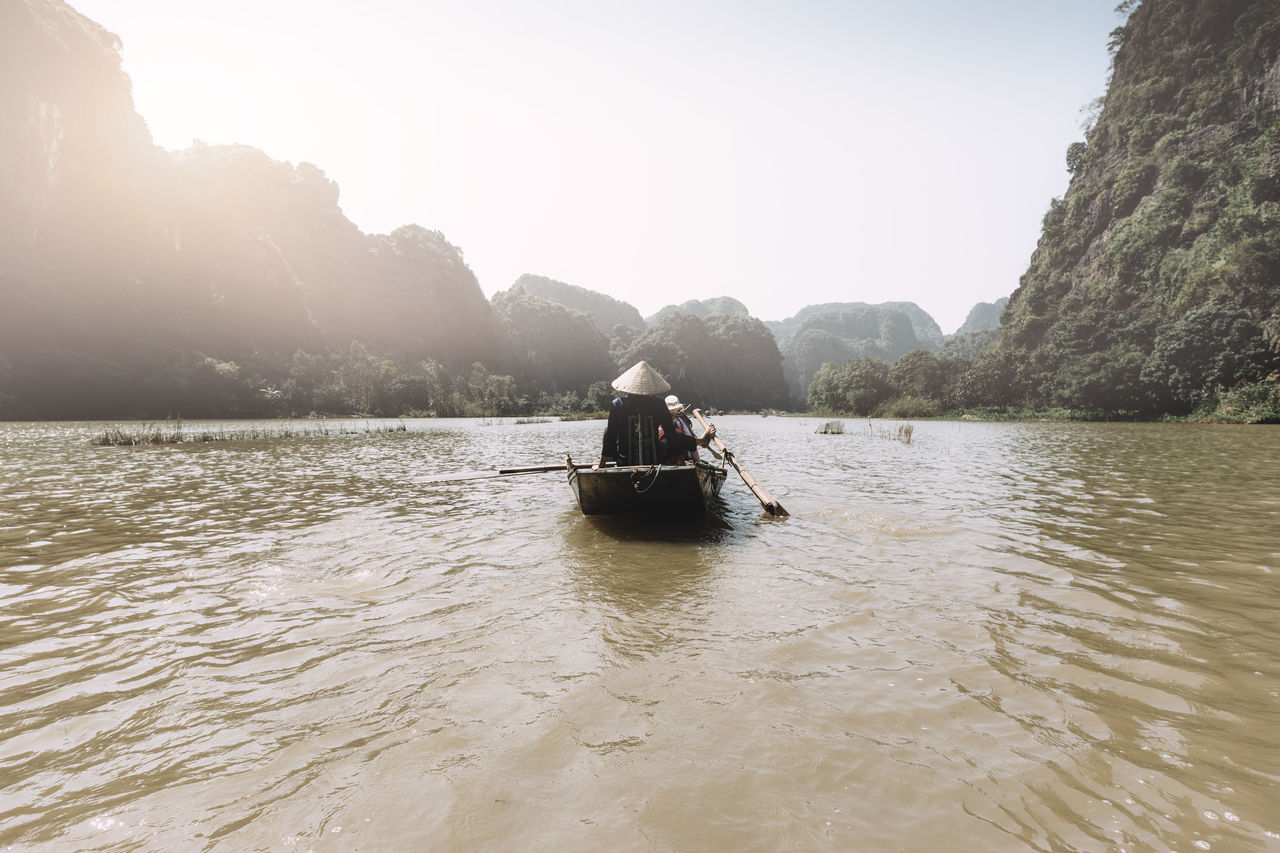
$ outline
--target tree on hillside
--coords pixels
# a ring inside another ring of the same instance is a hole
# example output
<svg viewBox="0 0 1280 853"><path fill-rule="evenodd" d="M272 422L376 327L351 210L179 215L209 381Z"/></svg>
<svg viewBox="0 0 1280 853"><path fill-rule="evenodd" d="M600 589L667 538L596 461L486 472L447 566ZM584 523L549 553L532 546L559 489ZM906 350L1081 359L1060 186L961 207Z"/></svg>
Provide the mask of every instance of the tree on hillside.
<svg viewBox="0 0 1280 853"><path fill-rule="evenodd" d="M808 396L811 406L817 410L865 416L871 415L878 406L894 395L895 389L889 378L889 366L884 362L867 357L848 361L842 365L826 364L818 371L810 385Z"/></svg>
<svg viewBox="0 0 1280 853"><path fill-rule="evenodd" d="M637 309L627 303L601 293L541 276L524 274L511 287L512 291L521 290L527 293L562 305L567 308L581 312L589 316L600 331L607 333L616 325L624 325L636 329L644 328L645 323Z"/></svg>
<svg viewBox="0 0 1280 853"><path fill-rule="evenodd" d="M640 360L647 360L672 386L675 393L688 404L705 406L718 405L715 399L718 361L714 354L710 335L704 322L692 314L673 312L648 327L624 352L620 364L628 367Z"/></svg>
<svg viewBox="0 0 1280 853"><path fill-rule="evenodd" d="M752 410L789 407L789 398L782 374L782 361L772 334L760 320L751 317L715 315L705 321L691 314L670 311L636 338L623 355L622 366L629 366L642 359L649 361L672 384L674 392L690 405L733 410Z"/></svg>
<svg viewBox="0 0 1280 853"><path fill-rule="evenodd" d="M617 324L609 331L609 353L620 373L631 366L625 363L626 356L640 333L639 329L622 324Z"/></svg>
<svg viewBox="0 0 1280 853"><path fill-rule="evenodd" d="M660 322L668 316L675 313L691 314L703 320L707 320L716 315L749 317L750 313L746 306L737 299L727 296L723 296L705 300L689 300L679 305L666 305L655 314L647 318L645 322L651 324Z"/></svg>
<svg viewBox="0 0 1280 853"><path fill-rule="evenodd" d="M1183 318L1160 332L1151 353L1141 368L1142 378L1157 387L1164 398L1164 409L1176 413L1184 413L1215 403L1219 389L1230 388L1241 382L1259 381L1280 366L1280 357L1268 348L1261 330L1240 307L1224 301L1213 301L1190 312Z"/></svg>
<svg viewBox="0 0 1280 853"><path fill-rule="evenodd" d="M1024 387L1018 380L1017 364L1008 354L997 349L991 348L981 352L957 377L951 391L951 397L955 406L965 408L1006 408L1021 400L1024 394Z"/></svg>
<svg viewBox="0 0 1280 853"><path fill-rule="evenodd" d="M863 356L890 361L916 349L934 349L936 345L931 336L917 336L916 323L931 334L938 328L932 318L910 303L887 303L880 305L849 303L825 307L813 306L801 313L803 317L793 335L784 339L784 371L793 395L802 397L816 371L825 363L839 364L853 357Z"/></svg>
<svg viewBox="0 0 1280 853"><path fill-rule="evenodd" d="M608 350L608 341L596 328L588 316L557 303L515 289L493 296L493 310L505 337L514 375L527 392L545 391L554 395L569 391L583 396L591 384L613 371L614 366Z"/></svg>
<svg viewBox="0 0 1280 853"><path fill-rule="evenodd" d="M793 407L782 370L782 358L772 334L760 319L739 315L712 315L706 322L716 358L716 395L717 405L723 408L753 410Z"/></svg>
<svg viewBox="0 0 1280 853"><path fill-rule="evenodd" d="M899 358L891 365L888 376L897 393L906 396L927 398L944 403L948 400L953 384L969 363L956 359L940 357L926 350L915 350Z"/></svg>
<svg viewBox="0 0 1280 853"><path fill-rule="evenodd" d="M999 337L999 327L973 332L958 332L947 339L939 350L937 354L941 357L971 361L977 358L980 352L997 344Z"/></svg>
<svg viewBox="0 0 1280 853"><path fill-rule="evenodd" d="M791 392L800 399L806 396L811 380L822 366L829 364L842 364L853 355L850 345L834 333L824 329L809 328L796 335L787 345L784 360L784 374Z"/></svg>

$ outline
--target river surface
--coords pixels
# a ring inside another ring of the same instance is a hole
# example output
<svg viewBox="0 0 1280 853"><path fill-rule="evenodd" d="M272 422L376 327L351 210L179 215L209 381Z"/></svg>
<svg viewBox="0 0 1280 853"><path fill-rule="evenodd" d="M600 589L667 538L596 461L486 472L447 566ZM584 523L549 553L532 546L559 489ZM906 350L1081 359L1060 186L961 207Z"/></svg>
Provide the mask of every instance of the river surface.
<svg viewBox="0 0 1280 853"><path fill-rule="evenodd" d="M817 419L720 417L720 436L793 515L770 518L731 471L715 521L669 529L583 518L561 473L442 483L423 482L434 474L594 458L604 422L404 421L408 431L148 447L91 447L104 424L0 424L0 849L52 851L781 851L1280 851L1280 428L1201 425L923 422L846 421L844 435L817 435Z"/></svg>

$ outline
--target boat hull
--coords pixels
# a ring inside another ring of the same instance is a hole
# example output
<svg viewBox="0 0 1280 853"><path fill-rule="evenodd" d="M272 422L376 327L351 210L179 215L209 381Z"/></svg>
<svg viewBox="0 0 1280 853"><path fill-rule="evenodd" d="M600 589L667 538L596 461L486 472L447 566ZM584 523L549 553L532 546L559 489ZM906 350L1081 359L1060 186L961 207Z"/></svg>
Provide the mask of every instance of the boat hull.
<svg viewBox="0 0 1280 853"><path fill-rule="evenodd" d="M584 515L648 515L705 513L713 500L717 497L726 478L726 470L702 463L696 465L674 466L630 466L595 469L586 467L568 467L568 480Z"/></svg>

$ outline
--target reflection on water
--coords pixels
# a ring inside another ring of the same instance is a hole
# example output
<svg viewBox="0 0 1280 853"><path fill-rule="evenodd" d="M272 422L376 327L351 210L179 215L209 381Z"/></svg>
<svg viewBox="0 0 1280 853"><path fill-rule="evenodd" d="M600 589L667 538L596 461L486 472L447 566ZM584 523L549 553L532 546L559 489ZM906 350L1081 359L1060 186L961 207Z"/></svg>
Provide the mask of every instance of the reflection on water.
<svg viewBox="0 0 1280 853"><path fill-rule="evenodd" d="M603 425L410 421L409 432L144 448L91 448L98 424L0 424L0 847L31 850L460 849L956 849L1023 850L1280 850L1280 670L1275 602L1280 591L1280 430L1172 425L919 423L908 445L883 423L854 421L844 435L815 435L816 419L736 418L719 420L720 434L793 515L769 518L732 473L716 521L673 526L581 517L561 474L427 484L429 475L590 457Z"/></svg>
<svg viewBox="0 0 1280 853"><path fill-rule="evenodd" d="M579 600L592 608L601 620L601 637L616 654L624 658L647 657L681 642L700 626L712 593L711 581L716 569L712 545L725 539L727 528L713 520L690 519L670 520L584 517L571 507L561 516L562 559Z"/></svg>
<svg viewBox="0 0 1280 853"><path fill-rule="evenodd" d="M1057 717L1087 743L1105 743L1109 775L1121 768L1125 782L1100 792L1117 800L1121 813L1160 812L1154 823L1170 835L1205 848L1231 842L1243 814L1266 815L1280 776L1275 724L1258 725L1278 709L1274 646L1277 540L1276 457L1266 438L1229 428L1186 427L1173 432L1137 427L1125 430L1087 431L1050 455L1042 446L1038 456L1055 460L1052 467L1025 466L1010 475L1030 485L1039 502L1032 531L1010 537L1003 553L1064 571L1071 581L1024 592L1020 608L993 613L992 635L999 651L999 670L1013 681L1055 701ZM1060 737L1061 725L1045 726L1033 719L1045 738ZM1274 844L1273 825L1260 834Z"/></svg>

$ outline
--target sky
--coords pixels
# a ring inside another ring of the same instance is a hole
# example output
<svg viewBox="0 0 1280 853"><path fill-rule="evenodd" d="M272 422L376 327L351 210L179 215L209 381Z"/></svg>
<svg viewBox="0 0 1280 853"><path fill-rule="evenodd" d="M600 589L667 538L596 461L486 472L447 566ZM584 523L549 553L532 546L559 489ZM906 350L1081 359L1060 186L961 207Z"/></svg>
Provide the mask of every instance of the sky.
<svg viewBox="0 0 1280 853"><path fill-rule="evenodd" d="M136 105L158 145L174 151L201 143L252 145L277 160L313 163L339 185L342 211L365 233L385 233L410 223L440 231L460 249L486 295L506 289L523 273L542 275L628 301L647 317L667 304L730 295L763 320L782 320L815 303L910 301L927 310L948 334L960 326L972 305L1012 294L1029 261L1049 202L1066 191L1065 148L1083 137L1090 104L1106 92L1108 33L1122 22L1113 0L658 0L627 4L581 0L72 0L70 5L120 36Z"/></svg>

